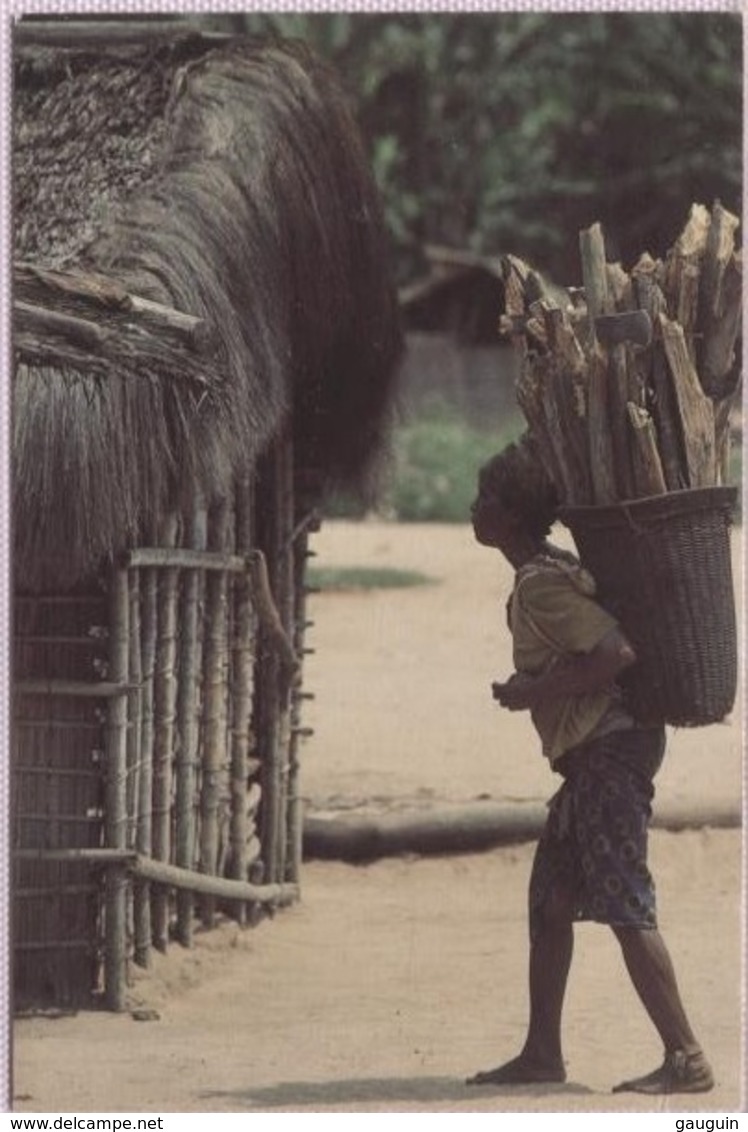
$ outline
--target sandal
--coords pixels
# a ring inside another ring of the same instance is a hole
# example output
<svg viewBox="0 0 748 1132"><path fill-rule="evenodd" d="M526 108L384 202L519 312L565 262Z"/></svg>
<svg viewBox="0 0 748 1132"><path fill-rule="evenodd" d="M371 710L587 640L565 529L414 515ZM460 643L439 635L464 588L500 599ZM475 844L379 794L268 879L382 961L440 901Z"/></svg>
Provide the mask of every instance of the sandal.
<svg viewBox="0 0 748 1132"><path fill-rule="evenodd" d="M623 1082L612 1089L614 1093L627 1091L653 1095L679 1093L697 1093L710 1091L714 1086L714 1078L710 1067L703 1053L699 1050L688 1054L683 1049L666 1053L662 1066L648 1075Z"/></svg>

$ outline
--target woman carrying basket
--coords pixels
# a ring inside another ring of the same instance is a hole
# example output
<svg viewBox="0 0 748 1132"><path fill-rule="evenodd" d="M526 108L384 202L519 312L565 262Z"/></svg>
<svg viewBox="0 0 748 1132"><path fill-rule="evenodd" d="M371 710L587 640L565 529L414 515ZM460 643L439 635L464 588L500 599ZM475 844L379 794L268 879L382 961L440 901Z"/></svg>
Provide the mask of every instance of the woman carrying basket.
<svg viewBox="0 0 748 1132"><path fill-rule="evenodd" d="M490 461L481 471L478 497L471 512L477 541L498 549L517 572L507 608L516 671L506 683L493 683L493 698L510 711L529 710L549 762L564 782L551 802L547 822L536 849L529 890L530 961L529 966L530 1016L526 1040L518 1056L496 1068L476 1074L468 1084L501 1086L566 1080L561 1045L561 1016L573 949L573 921L592 920L609 925L617 937L630 978L665 1047L663 1064L647 1075L622 1082L614 1090L652 1094L706 1092L714 1086L712 1072L685 1014L669 953L657 928L654 884L647 865L647 835L655 775L664 755L664 726L642 727L628 713L615 680L637 657L616 621L594 600L595 582L573 557L546 542L558 505L557 495L526 437Z"/></svg>

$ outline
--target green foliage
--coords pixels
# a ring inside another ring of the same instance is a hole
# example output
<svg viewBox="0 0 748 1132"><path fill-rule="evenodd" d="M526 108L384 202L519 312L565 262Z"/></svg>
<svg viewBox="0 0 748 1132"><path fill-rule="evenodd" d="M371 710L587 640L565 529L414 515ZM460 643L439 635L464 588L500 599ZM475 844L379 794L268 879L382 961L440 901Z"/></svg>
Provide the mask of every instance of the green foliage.
<svg viewBox="0 0 748 1132"><path fill-rule="evenodd" d="M677 236L693 200L711 204L716 197L739 214L742 185L742 25L737 12L693 12L543 13L251 14L233 17L254 33L294 35L305 39L335 63L356 100L394 243L399 277L404 280L417 273L425 243L440 243L490 254L517 253L566 284L578 281L577 231L599 219L610 237L609 253L627 263L645 249L661 255Z"/></svg>
<svg viewBox="0 0 748 1132"><path fill-rule="evenodd" d="M415 522L468 522L471 504L476 494L478 469L506 443L518 436L524 426L519 415L506 422L501 435L477 430L458 417L437 413L401 427L395 434L393 470L390 483L383 500L382 509L400 520Z"/></svg>

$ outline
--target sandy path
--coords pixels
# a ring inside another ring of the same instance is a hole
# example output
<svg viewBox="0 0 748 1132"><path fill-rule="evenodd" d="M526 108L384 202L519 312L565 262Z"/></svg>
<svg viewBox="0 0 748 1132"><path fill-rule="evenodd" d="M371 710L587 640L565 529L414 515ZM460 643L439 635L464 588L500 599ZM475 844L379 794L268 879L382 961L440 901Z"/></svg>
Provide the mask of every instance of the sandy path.
<svg viewBox="0 0 748 1132"><path fill-rule="evenodd" d="M515 1052L525 1028L525 894L532 847L524 845L463 856L389 859L363 867L312 861L304 866L302 903L248 932L226 924L187 953L175 947L132 986L133 999L157 1009L160 1020L147 1023L105 1013L19 1020L15 1029L15 1108L28 1112L333 1111L652 1111L652 1101L609 1094L612 1083L658 1062L660 1047L628 985L615 943L604 930L585 924L579 929L566 1018L567 1085L499 1092L466 1090L463 1076ZM305 745L304 791L312 808L389 808L484 797L546 799L554 786L524 719L497 712L487 695L488 682L510 666L499 614L507 582L498 557L474 547L467 528L329 524L316 539L320 564L380 563L423 570L439 580L430 587L365 594L323 594L315 597L307 685L317 693L307 716L316 733ZM654 832L651 845L663 929L672 949L686 1003L718 1074L718 1087L710 1095L662 1102L671 1111L736 1111L740 1108L741 842L739 831L705 829L686 833ZM731 724L675 735L659 783L659 799L684 798L735 804L742 784L738 713Z"/></svg>

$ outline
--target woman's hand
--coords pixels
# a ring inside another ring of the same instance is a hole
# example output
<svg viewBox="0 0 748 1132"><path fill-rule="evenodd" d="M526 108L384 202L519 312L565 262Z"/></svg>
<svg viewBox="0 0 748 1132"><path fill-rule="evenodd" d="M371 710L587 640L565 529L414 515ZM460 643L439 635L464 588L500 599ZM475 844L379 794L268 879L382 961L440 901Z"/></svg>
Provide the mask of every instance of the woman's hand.
<svg viewBox="0 0 748 1132"><path fill-rule="evenodd" d="M525 673L514 672L507 682L492 682L492 697L502 706L511 711L529 710L533 699L532 690L538 678Z"/></svg>

